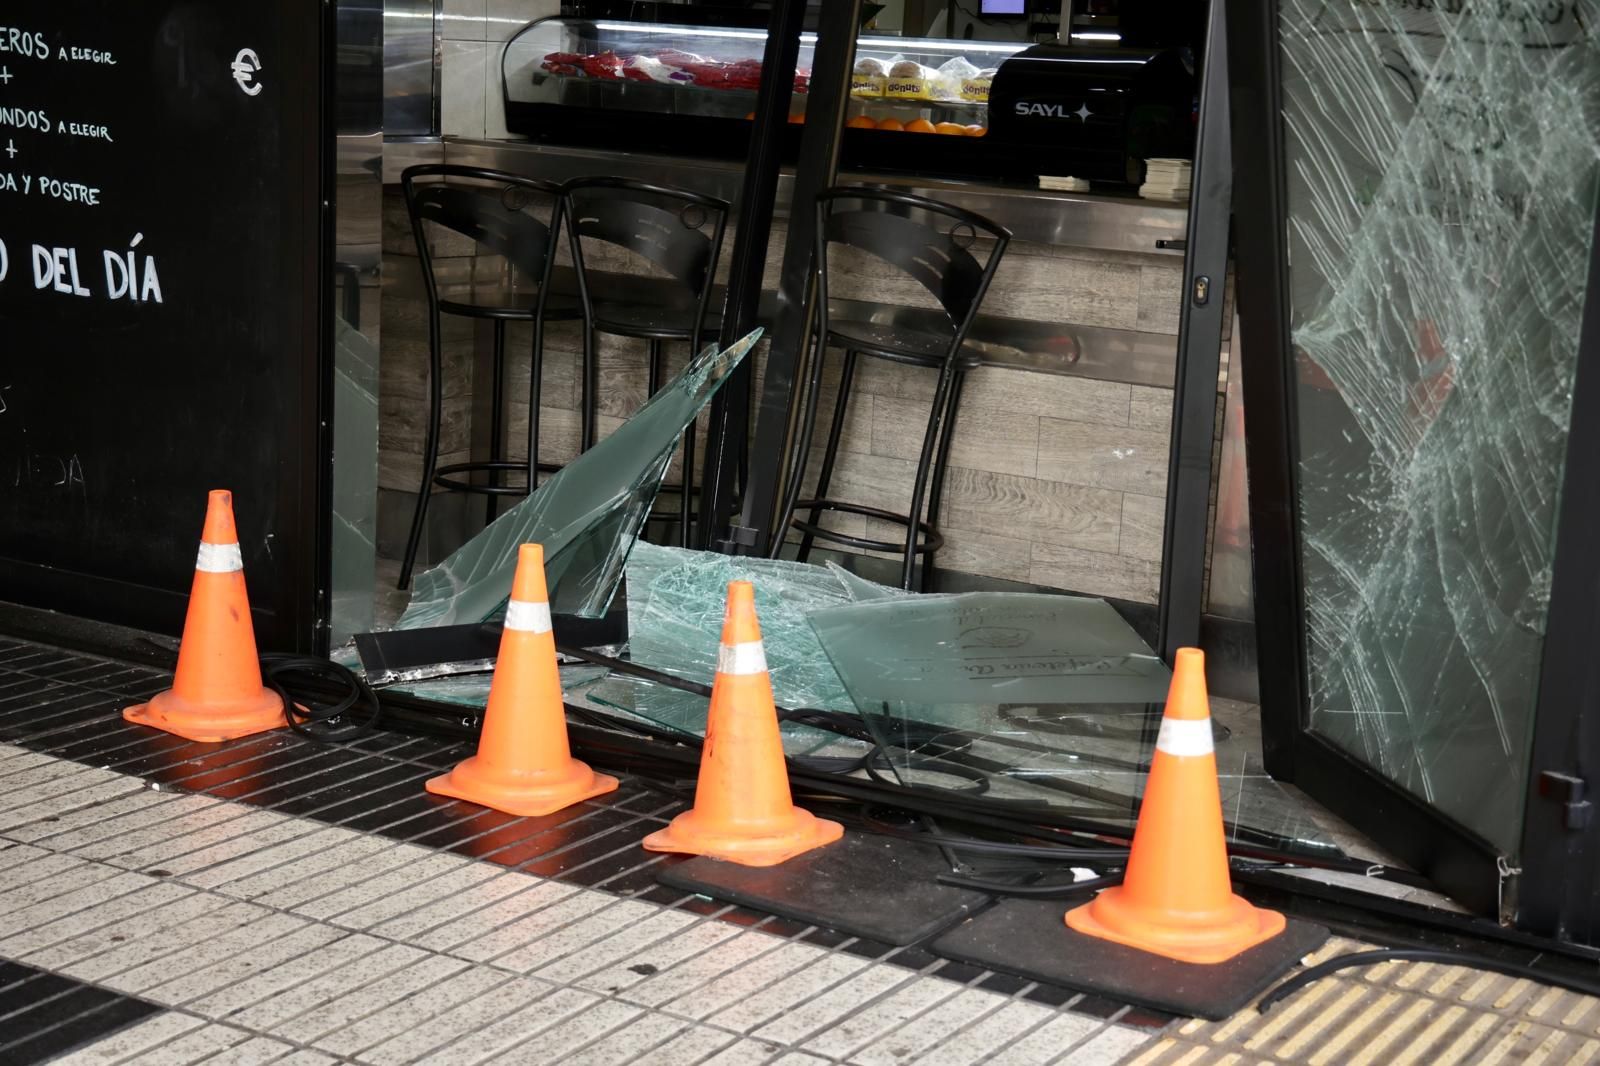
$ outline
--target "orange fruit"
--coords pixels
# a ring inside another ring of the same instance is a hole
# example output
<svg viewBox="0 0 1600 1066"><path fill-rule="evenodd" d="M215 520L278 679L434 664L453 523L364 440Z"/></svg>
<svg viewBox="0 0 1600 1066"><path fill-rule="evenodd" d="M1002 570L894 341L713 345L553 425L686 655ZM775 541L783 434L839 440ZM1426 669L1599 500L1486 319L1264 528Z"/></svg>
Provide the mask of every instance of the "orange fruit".
<svg viewBox="0 0 1600 1066"><path fill-rule="evenodd" d="M848 121L847 126L851 128L866 129L873 129L877 128L877 123L872 119L864 115L859 115L852 118Z"/></svg>
<svg viewBox="0 0 1600 1066"><path fill-rule="evenodd" d="M906 128L899 120L890 117L878 120L875 127L879 130L890 131L902 131Z"/></svg>
<svg viewBox="0 0 1600 1066"><path fill-rule="evenodd" d="M986 135L986 127L979 125L971 125L966 127L965 132L967 136L978 137L982 137Z"/></svg>
<svg viewBox="0 0 1600 1066"><path fill-rule="evenodd" d="M937 132L936 128L933 123L924 118L918 118L905 124L904 129L909 132L924 133L933 133Z"/></svg>
<svg viewBox="0 0 1600 1066"><path fill-rule="evenodd" d="M966 127L961 124L953 122L940 122L935 125L935 129L937 133L947 135L965 135L967 131Z"/></svg>

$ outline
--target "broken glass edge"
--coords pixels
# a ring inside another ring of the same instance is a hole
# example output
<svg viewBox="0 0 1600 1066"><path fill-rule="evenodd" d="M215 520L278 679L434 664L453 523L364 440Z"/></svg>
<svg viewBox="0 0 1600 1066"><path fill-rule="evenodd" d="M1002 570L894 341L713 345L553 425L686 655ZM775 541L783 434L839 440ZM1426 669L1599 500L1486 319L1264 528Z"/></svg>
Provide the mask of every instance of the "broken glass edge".
<svg viewBox="0 0 1600 1066"><path fill-rule="evenodd" d="M419 575L409 604L395 628L410 629L491 619L504 610L518 546L527 542L543 543L552 611L590 618L603 614L616 590L628 554L662 482L681 435L761 337L758 328L723 351L710 344L615 431L576 458L437 565ZM615 476L619 468L629 473L624 481Z"/></svg>

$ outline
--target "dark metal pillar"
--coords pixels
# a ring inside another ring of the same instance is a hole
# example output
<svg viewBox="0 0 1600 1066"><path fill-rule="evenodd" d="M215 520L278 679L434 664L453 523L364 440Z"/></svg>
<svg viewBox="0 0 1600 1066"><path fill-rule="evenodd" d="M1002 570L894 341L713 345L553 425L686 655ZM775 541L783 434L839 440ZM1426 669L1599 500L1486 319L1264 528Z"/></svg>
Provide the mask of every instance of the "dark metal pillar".
<svg viewBox="0 0 1600 1066"><path fill-rule="evenodd" d="M756 326L805 12L806 0L776 0L770 17L752 137L736 209L735 232L720 344L726 347ZM734 550L726 535L738 470L747 450L752 364L748 357L714 398L710 409L708 438L703 461L697 545L727 552ZM691 503L686 493L684 509Z"/></svg>
<svg viewBox="0 0 1600 1066"><path fill-rule="evenodd" d="M1590 259L1556 532L1555 552L1532 743L1515 898L1502 900L1502 918L1513 918L1520 929L1589 945L1600 944L1600 821L1595 815L1595 789L1600 783L1600 663L1593 652L1600 635L1600 554L1593 549L1600 531L1600 486L1593 474L1592 459L1600 450L1600 218L1597 214Z"/></svg>
<svg viewBox="0 0 1600 1066"><path fill-rule="evenodd" d="M1224 294L1229 253L1232 171L1225 0L1211 0L1188 220L1182 311L1179 330L1168 473L1159 604L1159 648L1169 664L1178 648L1200 644L1200 620L1204 605L1204 578L1221 341L1225 319Z"/></svg>
<svg viewBox="0 0 1600 1066"><path fill-rule="evenodd" d="M713 534L711 543L720 550L742 554L765 554L773 525L795 405L797 383L810 329L814 282L811 220L816 194L835 181L862 0L822 0L799 162L795 174L786 244L773 323L767 335L770 342L763 389L739 517L729 529L718 507L731 507L731 485L737 468L737 445L744 441L748 426L729 417L714 427L717 445L708 451L702 511L702 528L728 531L724 537ZM729 416L742 393L736 381L725 388ZM752 311L759 296L759 279L747 295ZM764 220L770 229L770 206ZM739 321L730 313L730 326Z"/></svg>

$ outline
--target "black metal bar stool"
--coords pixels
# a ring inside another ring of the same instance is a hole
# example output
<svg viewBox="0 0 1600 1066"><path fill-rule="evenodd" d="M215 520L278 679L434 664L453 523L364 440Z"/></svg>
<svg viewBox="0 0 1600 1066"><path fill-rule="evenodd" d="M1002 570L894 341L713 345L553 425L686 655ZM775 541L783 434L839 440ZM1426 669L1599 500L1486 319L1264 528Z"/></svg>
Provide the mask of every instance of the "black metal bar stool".
<svg viewBox="0 0 1600 1066"><path fill-rule="evenodd" d="M585 450L596 440L598 389L597 333L647 340L649 347L648 390L652 395L665 381L665 342L686 341L698 353L704 338L715 336L720 328L721 312L710 308L714 277L726 227L729 204L724 200L682 189L611 177L576 178L563 186L580 307L585 322L582 384L581 441ZM683 485L663 487L680 495L678 519L681 545L690 545L696 430L692 423L684 434ZM642 258L656 270L655 275L621 274L595 269L585 250L598 242Z"/></svg>
<svg viewBox="0 0 1600 1066"><path fill-rule="evenodd" d="M494 519L498 496L527 494L536 482L536 470L556 467L538 462L539 398L543 348L543 323L548 319L577 319L582 315L574 298L551 295L550 286L563 202L559 184L493 170L445 164L424 164L405 169L401 181L421 265L429 312L429 412L423 453L423 474L397 587L408 587L433 486L488 496L487 519ZM490 459L438 467L443 393L441 318L443 313L493 322L493 364ZM504 419L505 331L507 322L529 322L533 327L527 462L506 461L503 456ZM472 239L476 254L469 278L440 280L427 237L430 224ZM502 473L526 470L526 482L505 485ZM482 484L462 479L460 475L486 474Z"/></svg>
<svg viewBox="0 0 1600 1066"><path fill-rule="evenodd" d="M1011 236L1009 230L977 214L927 198L865 187L837 186L818 195L815 218L818 322L811 376L798 446L773 554L779 553L790 526L802 532L797 558L806 560L816 538L874 552L903 552L902 588L910 589L917 556L925 556L922 586L927 588L936 551L944 544L937 523L956 416L966 373L981 363L979 355L966 347L967 336ZM858 354L940 371L924 437L908 514L827 498ZM861 317L829 308L829 247L869 254L876 265L908 275L932 294L942 311L908 309L890 316ZM798 501L816 420L826 352L831 344L844 350L840 384L814 498ZM826 511L845 512L906 526L906 540L900 544L837 533L819 525ZM809 511L806 521L793 518L797 507ZM987 255L980 255L980 241L990 243ZM927 519L922 519L924 495L928 496Z"/></svg>

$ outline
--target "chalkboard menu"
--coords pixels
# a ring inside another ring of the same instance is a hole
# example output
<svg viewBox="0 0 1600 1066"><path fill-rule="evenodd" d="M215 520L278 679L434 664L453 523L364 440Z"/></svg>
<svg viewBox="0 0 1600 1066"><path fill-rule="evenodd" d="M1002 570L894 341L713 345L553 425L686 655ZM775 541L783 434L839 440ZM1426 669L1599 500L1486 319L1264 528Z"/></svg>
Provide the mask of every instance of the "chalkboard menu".
<svg viewBox="0 0 1600 1066"><path fill-rule="evenodd" d="M322 4L314 0L138 0L7 0L0 8L0 598L170 632L180 630L208 488L232 489L258 634L265 648L306 647L315 626L320 551L319 422L323 271Z"/></svg>

